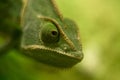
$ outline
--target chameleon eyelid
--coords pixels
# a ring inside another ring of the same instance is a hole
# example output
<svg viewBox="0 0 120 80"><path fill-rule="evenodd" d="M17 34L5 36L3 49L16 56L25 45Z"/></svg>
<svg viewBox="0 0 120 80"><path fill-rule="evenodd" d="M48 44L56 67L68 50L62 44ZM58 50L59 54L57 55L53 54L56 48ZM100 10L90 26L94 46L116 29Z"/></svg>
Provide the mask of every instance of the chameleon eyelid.
<svg viewBox="0 0 120 80"><path fill-rule="evenodd" d="M60 32L60 34L61 34L63 38L71 48L71 49L75 50L75 47L71 40L68 38L64 32L59 24L56 20L51 18L38 15L37 14L37 18L41 19L52 22Z"/></svg>

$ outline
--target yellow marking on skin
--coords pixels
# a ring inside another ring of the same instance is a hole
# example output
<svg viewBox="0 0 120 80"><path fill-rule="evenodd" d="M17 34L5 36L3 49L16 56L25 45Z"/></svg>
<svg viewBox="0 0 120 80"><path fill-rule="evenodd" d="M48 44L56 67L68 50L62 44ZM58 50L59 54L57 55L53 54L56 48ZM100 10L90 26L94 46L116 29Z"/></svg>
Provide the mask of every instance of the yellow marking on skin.
<svg viewBox="0 0 120 80"><path fill-rule="evenodd" d="M28 0L22 0L23 4L23 6L21 12L21 25L25 24L23 22L25 21L23 19L25 10L27 6Z"/></svg>
<svg viewBox="0 0 120 80"><path fill-rule="evenodd" d="M30 45L28 46L23 47L22 45L22 49L27 50L33 50L37 49L42 50L55 52L59 54L62 54L68 56L72 58L81 59L78 57L74 57L74 55L72 55L72 54L61 51L57 50L47 47L40 45Z"/></svg>
<svg viewBox="0 0 120 80"><path fill-rule="evenodd" d="M55 0L51 0L53 6L55 11L58 15L63 22L63 17L58 8L56 4Z"/></svg>

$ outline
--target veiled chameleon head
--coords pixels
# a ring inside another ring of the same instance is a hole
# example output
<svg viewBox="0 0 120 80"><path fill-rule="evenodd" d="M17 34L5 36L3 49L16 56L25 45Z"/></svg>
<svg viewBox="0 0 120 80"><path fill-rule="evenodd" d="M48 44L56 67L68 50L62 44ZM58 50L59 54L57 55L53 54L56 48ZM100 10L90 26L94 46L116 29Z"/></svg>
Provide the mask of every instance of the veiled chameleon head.
<svg viewBox="0 0 120 80"><path fill-rule="evenodd" d="M28 6L25 12L24 11L24 15L23 20L24 18L23 25L23 33L21 46L23 51L24 54L25 52L25 55L29 56L42 63L50 65L55 67L64 68L69 68L73 66L79 62L83 59L82 47L80 41L79 31L78 28L74 22L68 19L66 19L60 20L58 16L60 15L56 14L56 9L52 9L51 11L47 11L48 5L52 5L49 7L53 6L51 3L51 2L44 0L35 0L37 1L31 0L31 2L29 2ZM44 9L41 9L39 4L39 7L38 9L36 6L39 2L40 5L41 2L47 3L45 8L43 5ZM44 13L43 16L40 16L38 14L36 18L36 12L37 13L41 13L42 15L42 11ZM46 12L43 11L46 10ZM54 0L49 0L52 1ZM32 9L31 7L32 5Z"/></svg>
<svg viewBox="0 0 120 80"><path fill-rule="evenodd" d="M77 27L73 21L69 20L68 19L64 20L64 24L60 24L56 22L49 19L45 18L46 19L41 22L39 22L38 20L37 25L34 25L34 28L29 26L33 26L33 24L32 23L28 25L28 26L24 31L22 42L22 48L24 53L28 56L30 56L35 59L43 63L57 67L64 68L72 67L74 65L82 60L83 56L81 44L79 38L78 28ZM63 28L60 26L58 25L62 25L64 26Z"/></svg>

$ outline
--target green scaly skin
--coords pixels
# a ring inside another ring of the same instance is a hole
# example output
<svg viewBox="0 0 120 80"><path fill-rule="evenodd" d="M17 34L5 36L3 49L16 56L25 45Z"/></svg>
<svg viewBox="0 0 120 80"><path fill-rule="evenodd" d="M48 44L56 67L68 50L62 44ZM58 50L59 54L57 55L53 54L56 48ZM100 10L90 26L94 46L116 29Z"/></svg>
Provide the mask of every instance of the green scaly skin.
<svg viewBox="0 0 120 80"><path fill-rule="evenodd" d="M82 60L83 58L82 48L79 37L79 32L78 28L74 22L72 20L63 18L63 17L57 8L55 4L54 0L27 0L27 1L24 5L21 17L22 17L21 20L23 31L21 47L24 54L31 57L40 62L53 66L60 68L69 68L73 66ZM53 25L52 26L50 25L44 26L49 23ZM47 28L47 30L44 30L44 28ZM53 34L51 33L54 32ZM44 40L45 39L47 40ZM54 40L51 40L52 39Z"/></svg>

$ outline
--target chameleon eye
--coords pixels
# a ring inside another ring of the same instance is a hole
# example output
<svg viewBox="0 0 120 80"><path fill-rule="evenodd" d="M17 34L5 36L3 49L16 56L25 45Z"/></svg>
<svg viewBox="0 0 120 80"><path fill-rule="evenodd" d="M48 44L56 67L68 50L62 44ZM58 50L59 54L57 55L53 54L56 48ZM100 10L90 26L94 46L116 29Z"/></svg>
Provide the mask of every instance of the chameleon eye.
<svg viewBox="0 0 120 80"><path fill-rule="evenodd" d="M55 25L51 23L46 23L42 28L41 34L41 38L44 43L52 44L53 43L57 43L59 40L59 32Z"/></svg>

